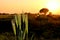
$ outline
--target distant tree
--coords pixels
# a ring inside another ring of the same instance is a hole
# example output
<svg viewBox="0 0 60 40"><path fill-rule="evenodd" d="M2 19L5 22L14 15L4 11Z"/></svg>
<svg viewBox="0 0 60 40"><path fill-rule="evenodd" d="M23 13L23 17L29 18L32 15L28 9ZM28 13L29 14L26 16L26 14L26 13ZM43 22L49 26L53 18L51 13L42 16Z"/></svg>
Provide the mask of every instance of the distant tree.
<svg viewBox="0 0 60 40"><path fill-rule="evenodd" d="M50 16L51 17L52 16L52 12L48 12L50 13L46 16Z"/></svg>
<svg viewBox="0 0 60 40"><path fill-rule="evenodd" d="M45 16L49 10L50 9L45 8L41 8L43 9L39 10L40 13L44 13Z"/></svg>
<svg viewBox="0 0 60 40"><path fill-rule="evenodd" d="M49 12L49 15L52 15L52 12Z"/></svg>

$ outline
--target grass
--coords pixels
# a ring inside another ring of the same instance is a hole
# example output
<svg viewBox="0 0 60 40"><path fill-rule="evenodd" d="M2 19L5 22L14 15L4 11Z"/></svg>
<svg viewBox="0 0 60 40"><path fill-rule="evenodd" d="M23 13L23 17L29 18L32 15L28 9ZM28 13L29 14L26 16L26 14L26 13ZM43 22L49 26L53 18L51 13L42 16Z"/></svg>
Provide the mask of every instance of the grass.
<svg viewBox="0 0 60 40"><path fill-rule="evenodd" d="M0 33L0 40L16 40L16 36L15 36L11 33L6 32L4 33Z"/></svg>
<svg viewBox="0 0 60 40"><path fill-rule="evenodd" d="M33 16L34 15L29 15L28 20L29 18L28 23L29 28L28 32L29 33L28 36L31 34L29 32L32 32L32 36L29 37L29 40L60 40L60 16L42 16L42 15L38 17L35 17L35 15ZM1 33L0 36L0 40L17 40L16 36L13 35L13 33L4 32L6 33Z"/></svg>
<svg viewBox="0 0 60 40"><path fill-rule="evenodd" d="M46 16L41 15L37 17L34 17L37 15L33 16L33 14L30 14L29 17L29 22L28 20L29 24L29 32L33 32L35 34L34 39L35 40L60 40L60 15L56 15ZM33 34L32 33L32 35L33 35ZM32 37L32 36L31 35L31 37Z"/></svg>

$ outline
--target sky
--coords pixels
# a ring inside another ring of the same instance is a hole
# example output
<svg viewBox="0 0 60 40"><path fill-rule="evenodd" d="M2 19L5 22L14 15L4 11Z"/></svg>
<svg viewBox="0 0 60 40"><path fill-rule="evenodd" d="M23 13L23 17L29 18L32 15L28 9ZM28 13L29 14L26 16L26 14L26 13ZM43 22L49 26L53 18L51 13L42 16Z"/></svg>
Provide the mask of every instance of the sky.
<svg viewBox="0 0 60 40"><path fill-rule="evenodd" d="M0 12L3 13L3 12L8 13L22 13L22 11L25 12L38 13L40 9L44 8L48 8L53 14L59 14L60 13L59 9L60 11L60 0L0 0Z"/></svg>

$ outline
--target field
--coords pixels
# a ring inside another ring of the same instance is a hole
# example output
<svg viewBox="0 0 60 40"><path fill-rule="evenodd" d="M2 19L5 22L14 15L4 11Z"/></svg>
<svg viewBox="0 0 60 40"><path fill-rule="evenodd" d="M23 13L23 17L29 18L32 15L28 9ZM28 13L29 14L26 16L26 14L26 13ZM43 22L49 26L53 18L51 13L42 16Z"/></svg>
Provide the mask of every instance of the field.
<svg viewBox="0 0 60 40"><path fill-rule="evenodd" d="M59 40L60 39L60 15L41 15L39 16L37 14L28 14L28 38L29 40ZM2 22L3 19L1 20L2 16L0 16L0 26L6 26L7 28L4 29L5 32L0 33L0 40L17 40L16 36L15 37L12 30L12 28L8 30L8 25L9 27L11 26L10 22L12 18L12 16L11 17L7 15L7 16L2 17L6 19L6 17L7 17L7 20L3 21L3 23ZM7 29L7 31L10 31L10 32L6 32L5 30ZM0 27L0 31L2 31ZM8 21L8 18L9 18L9 21ZM4 24L2 25L2 24ZM10 25L10 26L9 25ZM3 27L2 27L3 28Z"/></svg>
<svg viewBox="0 0 60 40"><path fill-rule="evenodd" d="M36 14L31 14L29 15L29 33L31 33L31 35L28 36L31 36L32 38L34 38L34 39L37 38L37 40L48 40L49 39L49 40L55 40L56 39L56 40L60 38L60 15L45 15L45 16L44 15L37 16ZM32 36L31 36L32 35ZM33 36L33 37L32 36Z"/></svg>

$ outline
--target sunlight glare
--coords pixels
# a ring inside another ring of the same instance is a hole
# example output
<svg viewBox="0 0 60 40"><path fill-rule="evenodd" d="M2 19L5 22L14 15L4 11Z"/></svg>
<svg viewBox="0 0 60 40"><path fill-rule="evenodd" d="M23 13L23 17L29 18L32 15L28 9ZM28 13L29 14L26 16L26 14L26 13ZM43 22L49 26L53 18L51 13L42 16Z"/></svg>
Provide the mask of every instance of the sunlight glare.
<svg viewBox="0 0 60 40"><path fill-rule="evenodd" d="M56 11L58 9L58 5L57 1L49 1L47 4L47 8L51 11Z"/></svg>

